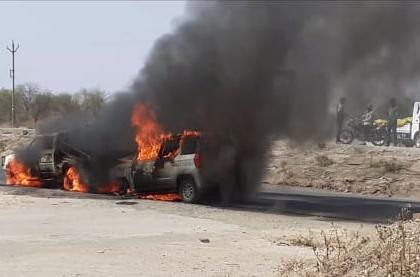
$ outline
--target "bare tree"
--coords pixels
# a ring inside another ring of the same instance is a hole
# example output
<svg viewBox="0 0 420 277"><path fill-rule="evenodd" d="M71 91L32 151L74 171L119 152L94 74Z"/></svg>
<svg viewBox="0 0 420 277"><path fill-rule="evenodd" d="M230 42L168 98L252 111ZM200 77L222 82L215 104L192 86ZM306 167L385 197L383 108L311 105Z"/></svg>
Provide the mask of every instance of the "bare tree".
<svg viewBox="0 0 420 277"><path fill-rule="evenodd" d="M67 93L59 93L61 94L54 95L52 99L52 108L62 116L66 116L75 112L80 111L80 107L75 96L71 94Z"/></svg>
<svg viewBox="0 0 420 277"><path fill-rule="evenodd" d="M38 121L38 120L44 117L50 113L51 109L52 98L52 94L50 93L39 93L34 96L33 101L31 105L30 112L32 117L34 121L35 127Z"/></svg>
<svg viewBox="0 0 420 277"><path fill-rule="evenodd" d="M25 119L28 119L33 105L36 97L40 92L40 88L37 84L33 83L26 83L24 84L18 85L16 89L18 97L24 109L24 115L23 115Z"/></svg>
<svg viewBox="0 0 420 277"><path fill-rule="evenodd" d="M1 123L8 122L11 120L11 110L10 110L12 98L11 93L11 91L6 89L0 89L0 121Z"/></svg>
<svg viewBox="0 0 420 277"><path fill-rule="evenodd" d="M105 102L105 93L103 90L97 89L81 89L79 93L78 92L79 103L81 107L81 109L90 113L95 117Z"/></svg>

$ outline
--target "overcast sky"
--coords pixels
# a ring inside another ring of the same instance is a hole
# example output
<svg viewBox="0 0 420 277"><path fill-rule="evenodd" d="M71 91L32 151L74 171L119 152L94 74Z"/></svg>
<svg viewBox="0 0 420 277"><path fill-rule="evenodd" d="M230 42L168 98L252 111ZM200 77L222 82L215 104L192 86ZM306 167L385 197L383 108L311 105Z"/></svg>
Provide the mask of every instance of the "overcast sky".
<svg viewBox="0 0 420 277"><path fill-rule="evenodd" d="M109 92L113 92L126 88L137 74L149 52L155 40L163 34L171 31L184 12L185 1L175 1L101 2L97 1L87 2L78 1L68 2L57 1L53 2L0 2L0 87L10 88L11 84L9 73L11 62L11 55L6 49L13 39L21 44L16 57L16 83L33 82L37 83L42 87L57 92L63 91L74 92L83 87L99 87Z"/></svg>

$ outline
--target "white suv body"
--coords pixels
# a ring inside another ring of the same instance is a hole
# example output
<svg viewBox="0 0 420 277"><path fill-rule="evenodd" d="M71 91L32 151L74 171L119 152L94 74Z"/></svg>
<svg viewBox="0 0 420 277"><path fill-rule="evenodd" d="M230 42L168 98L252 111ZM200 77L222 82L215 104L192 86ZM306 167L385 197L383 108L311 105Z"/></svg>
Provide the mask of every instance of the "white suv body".
<svg viewBox="0 0 420 277"><path fill-rule="evenodd" d="M158 156L155 160L141 161L137 160L137 156L133 159L122 159L120 164L113 169L112 176L117 179L126 182L128 187L137 192L178 192L183 200L190 203L197 202L203 189L203 183L200 171L201 164L200 153L200 136L196 135L175 135L163 140Z"/></svg>

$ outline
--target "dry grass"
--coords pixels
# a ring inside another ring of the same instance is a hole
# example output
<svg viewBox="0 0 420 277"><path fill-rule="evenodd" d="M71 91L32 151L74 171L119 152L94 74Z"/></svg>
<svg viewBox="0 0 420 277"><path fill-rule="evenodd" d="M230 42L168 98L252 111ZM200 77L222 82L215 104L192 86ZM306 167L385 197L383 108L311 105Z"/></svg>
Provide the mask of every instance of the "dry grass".
<svg viewBox="0 0 420 277"><path fill-rule="evenodd" d="M301 235L299 235L296 237L289 239L290 245L297 246L314 248L318 246L319 246L314 237L313 231L312 233L310 230L307 236Z"/></svg>
<svg viewBox="0 0 420 277"><path fill-rule="evenodd" d="M314 254L317 260L315 268L311 271L314 273L319 273L323 276L342 276L348 272L354 265L355 257L359 251L365 247L363 246L369 242L369 238L360 236L358 233L348 233L347 231L339 229L334 226L333 228L327 231L322 231L321 236L323 239L323 246L314 249Z"/></svg>
<svg viewBox="0 0 420 277"><path fill-rule="evenodd" d="M282 160L280 163L280 166L283 168L285 168L287 165L288 164L286 160Z"/></svg>
<svg viewBox="0 0 420 277"><path fill-rule="evenodd" d="M293 277L304 276L308 277L313 276L317 276L313 274L308 270L308 271L305 270L308 266L305 262L294 259L286 262L280 265L277 269L277 275L280 277Z"/></svg>
<svg viewBox="0 0 420 277"><path fill-rule="evenodd" d="M358 154L365 154L365 152L366 152L364 148L355 146L355 147L352 148L355 153Z"/></svg>
<svg viewBox="0 0 420 277"><path fill-rule="evenodd" d="M318 145L318 148L322 150L326 148L327 144L324 142L320 142L316 145Z"/></svg>
<svg viewBox="0 0 420 277"><path fill-rule="evenodd" d="M405 223L404 221L400 221L392 228L384 226L377 226L377 231L379 239L379 244L373 253L376 259L375 264L378 268L382 268L385 275L392 276L420 276L420 230L419 223Z"/></svg>
<svg viewBox="0 0 420 277"><path fill-rule="evenodd" d="M324 155L318 155L316 158L317 164L321 167L327 167L332 165L333 163L334 165L334 161L332 160L328 157Z"/></svg>
<svg viewBox="0 0 420 277"><path fill-rule="evenodd" d="M404 167L403 164L394 159L390 160L379 160L375 161L371 160L369 164L369 167L372 168L378 168L382 169L384 173L395 173L400 171Z"/></svg>
<svg viewBox="0 0 420 277"><path fill-rule="evenodd" d="M420 221L405 221L403 215L399 221L391 225L376 225L376 236L370 237L361 236L357 233L350 233L335 226L328 230L321 232L322 243L318 246L313 247L316 262L311 263L295 260L290 261L281 265L279 269L279 276L420 276ZM308 238L309 241L313 241L313 238Z"/></svg>

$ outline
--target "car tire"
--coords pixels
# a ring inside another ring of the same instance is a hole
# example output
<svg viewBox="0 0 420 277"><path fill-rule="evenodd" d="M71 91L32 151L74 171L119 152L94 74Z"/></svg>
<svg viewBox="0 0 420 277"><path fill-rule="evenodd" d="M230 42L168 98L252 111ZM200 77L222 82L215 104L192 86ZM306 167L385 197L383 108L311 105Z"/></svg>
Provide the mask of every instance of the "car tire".
<svg viewBox="0 0 420 277"><path fill-rule="evenodd" d="M414 144L416 148L420 148L420 133L417 133L414 138Z"/></svg>
<svg viewBox="0 0 420 277"><path fill-rule="evenodd" d="M117 177L116 182L118 182L119 188L118 194L123 195L127 194L127 193L129 189L129 185L128 181L124 178L118 178Z"/></svg>
<svg viewBox="0 0 420 277"><path fill-rule="evenodd" d="M195 183L193 179L187 178L188 179L184 179L180 182L179 189L179 193L181 197L183 202L188 203L196 203L199 199L199 193Z"/></svg>
<svg viewBox="0 0 420 277"><path fill-rule="evenodd" d="M405 143L405 146L410 148L414 146L415 145L413 141L409 141Z"/></svg>
<svg viewBox="0 0 420 277"><path fill-rule="evenodd" d="M351 144L353 142L354 136L352 131L348 129L344 129L340 132L339 137L339 139L341 143L346 144Z"/></svg>
<svg viewBox="0 0 420 277"><path fill-rule="evenodd" d="M385 143L386 137L386 133L382 132L378 130L373 130L372 135L371 141L373 145L378 146L383 146Z"/></svg>

